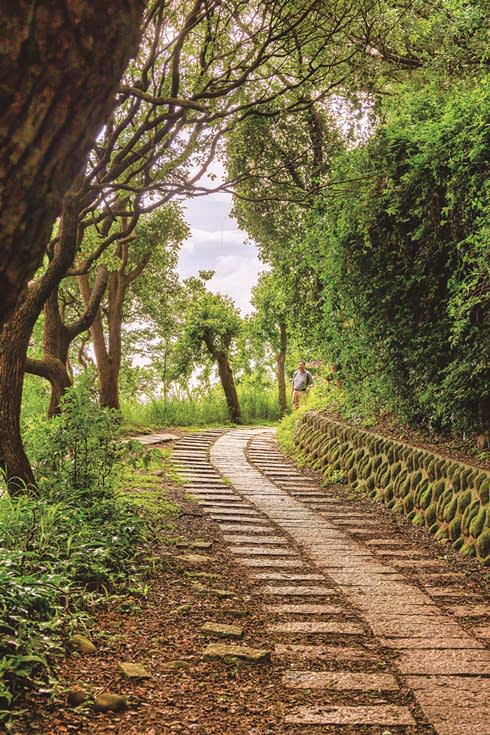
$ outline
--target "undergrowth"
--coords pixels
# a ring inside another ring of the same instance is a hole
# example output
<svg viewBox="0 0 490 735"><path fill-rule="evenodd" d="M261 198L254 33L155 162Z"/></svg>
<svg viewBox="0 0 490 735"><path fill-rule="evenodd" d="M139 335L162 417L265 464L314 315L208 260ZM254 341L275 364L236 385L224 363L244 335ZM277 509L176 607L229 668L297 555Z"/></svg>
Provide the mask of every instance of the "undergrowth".
<svg viewBox="0 0 490 735"><path fill-rule="evenodd" d="M153 400L146 403L123 401L122 412L125 424L129 426L150 428L166 426L194 426L225 425L230 423L229 412L220 386L216 386L207 391L197 390L181 397L171 397ZM263 388L247 385L237 386L243 424L274 422L280 418L280 410L276 388Z"/></svg>
<svg viewBox="0 0 490 735"><path fill-rule="evenodd" d="M65 638L76 628L82 628L90 624L92 608L138 576L138 557L144 550L150 527L155 527L155 517L168 517L177 510L160 495L161 502L156 502L156 491L162 480L144 452L124 445L119 439L119 419L115 413L99 408L96 398L88 384L83 382L67 394L62 415L49 421L39 420L26 429L26 445L35 470L38 484L37 491L9 497L5 491L0 498L0 716L8 728L12 713L26 688L48 684L52 676L50 661L54 655L62 654ZM128 463L133 467L133 486L123 493L121 487L129 482Z"/></svg>

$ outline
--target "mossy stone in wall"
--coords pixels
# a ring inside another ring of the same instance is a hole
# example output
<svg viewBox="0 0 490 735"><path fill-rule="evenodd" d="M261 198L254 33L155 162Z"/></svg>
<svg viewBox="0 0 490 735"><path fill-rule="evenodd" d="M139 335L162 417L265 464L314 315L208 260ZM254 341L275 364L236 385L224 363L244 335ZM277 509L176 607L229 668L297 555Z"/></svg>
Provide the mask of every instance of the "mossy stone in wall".
<svg viewBox="0 0 490 735"><path fill-rule="evenodd" d="M432 497L432 487L430 486L421 494L419 503L421 508L424 510L428 508L431 503Z"/></svg>
<svg viewBox="0 0 490 735"><path fill-rule="evenodd" d="M432 459L429 463L427 467L427 473L430 481L433 482L436 478L436 469L435 471L436 463L436 459Z"/></svg>
<svg viewBox="0 0 490 735"><path fill-rule="evenodd" d="M394 480L398 477L402 469L402 466L400 462L396 462L391 468L391 479Z"/></svg>
<svg viewBox="0 0 490 735"><path fill-rule="evenodd" d="M362 465L361 474L364 479L367 479L372 472L372 460L368 457L367 456L367 461Z"/></svg>
<svg viewBox="0 0 490 735"><path fill-rule="evenodd" d="M433 491L433 499L434 501L438 501L441 496L446 489L446 486L443 480L436 480L433 485L432 487Z"/></svg>
<svg viewBox="0 0 490 735"><path fill-rule="evenodd" d="M477 498L470 503L470 504L463 513L461 525L463 534L467 535L469 532L470 525L475 516L477 515L480 509L480 502Z"/></svg>
<svg viewBox="0 0 490 735"><path fill-rule="evenodd" d="M482 485L488 478L486 474L484 473L478 473L473 483L474 488L478 491L479 491Z"/></svg>
<svg viewBox="0 0 490 735"><path fill-rule="evenodd" d="M405 497L407 494L411 492L410 482L408 476L404 481L400 483L398 493L399 497Z"/></svg>
<svg viewBox="0 0 490 735"><path fill-rule="evenodd" d="M465 556L469 557L473 557L476 555L476 551L475 546L472 542L467 542L465 543L464 543L460 550L460 553Z"/></svg>
<svg viewBox="0 0 490 735"><path fill-rule="evenodd" d="M403 506L404 510L407 514L413 510L414 505L413 498L413 494L411 493L407 495L406 496L403 501Z"/></svg>
<svg viewBox="0 0 490 735"><path fill-rule="evenodd" d="M439 521L444 521L444 510L445 506L452 497L452 490L448 487L442 494L437 502L436 511L437 517Z"/></svg>
<svg viewBox="0 0 490 735"><path fill-rule="evenodd" d="M460 517L456 517L448 524L448 536L451 541L455 541L461 534L461 521Z"/></svg>
<svg viewBox="0 0 490 735"><path fill-rule="evenodd" d="M415 489L414 494L414 504L416 508L421 507L421 499L422 495L426 492L429 487L429 483L428 479L422 479Z"/></svg>
<svg viewBox="0 0 490 735"><path fill-rule="evenodd" d="M425 516L423 512L418 512L411 520L413 526L420 527L425 525Z"/></svg>
<svg viewBox="0 0 490 735"><path fill-rule="evenodd" d="M469 532L472 537L476 539L482 532L486 525L487 511L482 508L475 516L471 522L469 526Z"/></svg>
<svg viewBox="0 0 490 735"><path fill-rule="evenodd" d="M441 459L436 461L435 468L435 480L439 480L445 476L445 470L447 463L444 459Z"/></svg>
<svg viewBox="0 0 490 735"><path fill-rule="evenodd" d="M464 469L460 474L460 489L464 491L465 490L471 488L471 479L473 474L472 470L468 469Z"/></svg>
<svg viewBox="0 0 490 735"><path fill-rule="evenodd" d="M454 475L459 469L458 465L454 462L450 462L446 468L446 476L452 479Z"/></svg>
<svg viewBox="0 0 490 735"><path fill-rule="evenodd" d="M478 554L479 558L486 558L490 553L490 529L487 528L482 531L478 537L476 541L476 547Z"/></svg>
<svg viewBox="0 0 490 735"><path fill-rule="evenodd" d="M460 470L454 473L451 479L452 485L455 491L459 492L462 489L461 478L462 471Z"/></svg>
<svg viewBox="0 0 490 735"><path fill-rule="evenodd" d="M460 537L457 537L452 544L452 547L457 551L459 551L464 544L464 538Z"/></svg>
<svg viewBox="0 0 490 735"><path fill-rule="evenodd" d="M355 467L353 467L348 473L347 478L348 476L348 483L351 484L357 480L357 471Z"/></svg>
<svg viewBox="0 0 490 735"><path fill-rule="evenodd" d="M416 472L411 475L410 482L411 488L415 490L423 478L422 472L421 470L417 470Z"/></svg>
<svg viewBox="0 0 490 735"><path fill-rule="evenodd" d="M376 455L373 460L373 472L377 470L381 465L384 459L384 458L382 454L376 454Z"/></svg>
<svg viewBox="0 0 490 735"><path fill-rule="evenodd" d="M386 501L391 501L394 497L394 492L393 483L389 483L386 487L384 492L384 496Z"/></svg>
<svg viewBox="0 0 490 735"><path fill-rule="evenodd" d="M435 504L431 503L427 508L425 511L426 526L431 527L436 521L436 513Z"/></svg>
<svg viewBox="0 0 490 735"><path fill-rule="evenodd" d="M443 517L445 521L449 523L454 518L457 511L457 499L458 498L454 497L445 505L444 510Z"/></svg>
<svg viewBox="0 0 490 735"><path fill-rule="evenodd" d="M445 540L448 539L448 530L446 526L441 526L443 527L439 527L435 534L435 539L439 541Z"/></svg>
<svg viewBox="0 0 490 735"><path fill-rule="evenodd" d="M482 503L487 504L490 499L490 479L486 479L480 486L479 491L479 495Z"/></svg>
<svg viewBox="0 0 490 735"><path fill-rule="evenodd" d="M458 495L458 511L463 514L464 512L471 502L472 498L472 494L470 490L468 490Z"/></svg>

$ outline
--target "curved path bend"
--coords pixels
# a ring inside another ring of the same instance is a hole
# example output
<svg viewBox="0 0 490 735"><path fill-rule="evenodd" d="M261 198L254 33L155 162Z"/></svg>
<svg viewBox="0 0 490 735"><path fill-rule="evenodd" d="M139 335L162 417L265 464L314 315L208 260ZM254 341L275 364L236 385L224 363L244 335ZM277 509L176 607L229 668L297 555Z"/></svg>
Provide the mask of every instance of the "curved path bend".
<svg viewBox="0 0 490 735"><path fill-rule="evenodd" d="M289 659L291 668L284 677L285 724L300 734L302 726L321 725L339 728L371 725L412 735L490 735L490 653L487 649L489 626L480 622L488 609L480 595L465 591L463 576L451 571L443 560L432 559L394 531L386 534L373 511L370 515L337 498L287 461L278 451L272 429L244 429L225 432L215 431L190 435L176 443L174 458L188 488L220 527L231 554L257 586L258 604L264 604L270 616L270 634L275 643L273 657ZM317 690L316 706L287 705L287 692L293 689ZM350 693L379 694L362 704L331 704L331 691Z"/></svg>

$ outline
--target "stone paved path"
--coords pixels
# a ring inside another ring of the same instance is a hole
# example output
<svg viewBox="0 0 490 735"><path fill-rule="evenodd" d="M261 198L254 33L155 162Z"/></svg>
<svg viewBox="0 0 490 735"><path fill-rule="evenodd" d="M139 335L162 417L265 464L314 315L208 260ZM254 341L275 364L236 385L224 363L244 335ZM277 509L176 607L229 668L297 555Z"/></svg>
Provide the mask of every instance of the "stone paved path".
<svg viewBox="0 0 490 735"><path fill-rule="evenodd" d="M173 454L187 489L201 501L203 508L220 527L231 553L246 575L257 582L257 598L271 616L269 627L276 657L290 660L290 670L284 677L285 723L298 728L312 725L337 726L340 734L344 726L376 725L385 730L421 735L490 735L490 653L486 647L490 626L481 623L481 614L489 611L484 600L456 584L462 577L448 569L443 560L434 560L395 534L387 538L374 514L370 518L331 495L279 455L271 429L204 432L179 441ZM313 688L318 694L316 706L288 706L288 691ZM332 698L332 691L345 693L345 705ZM474 616L480 617L476 626L471 627ZM357 698L349 703L349 693Z"/></svg>

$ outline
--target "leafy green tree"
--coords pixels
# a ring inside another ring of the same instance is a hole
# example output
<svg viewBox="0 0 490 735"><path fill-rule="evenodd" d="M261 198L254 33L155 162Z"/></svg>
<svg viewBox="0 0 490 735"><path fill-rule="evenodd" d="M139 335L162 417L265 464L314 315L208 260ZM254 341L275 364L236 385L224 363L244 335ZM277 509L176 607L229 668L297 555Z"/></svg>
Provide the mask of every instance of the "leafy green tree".
<svg viewBox="0 0 490 735"><path fill-rule="evenodd" d="M395 106L386 105L385 120L366 147L343 154L335 165L339 178L357 182L345 185L342 198L323 200L323 211L310 231L310 247L318 252L318 271L324 285L324 329L328 347L341 365L341 377L353 394L365 379L365 390L390 409L419 424L455 431L487 429L490 412L490 282L488 238L489 185L488 180L488 85L460 82L443 85L438 81L419 90L400 89Z"/></svg>
<svg viewBox="0 0 490 735"><path fill-rule="evenodd" d="M188 229L182 218L181 209L172 203L157 209L152 214L140 217L132 238L125 241L119 241L107 264L108 276L107 298L99 308L90 329L97 367L101 406L119 409L119 374L121 369L123 325L128 292L139 279L138 292L141 299L155 298L157 290L160 295L159 309L163 307L162 300L169 294L176 279L175 271L180 244L188 235ZM94 296L88 276L79 276L78 280L82 297L87 308Z"/></svg>
<svg viewBox="0 0 490 735"><path fill-rule="evenodd" d="M287 396L285 370L288 341L288 327L290 320L290 306L286 303L286 299L281 287L280 280L273 271L260 273L258 282L253 290L252 301L255 311L251 316L249 328L255 339L267 344L274 354L275 370L277 379L279 403L282 414L287 410Z"/></svg>
<svg viewBox="0 0 490 735"><path fill-rule="evenodd" d="M234 341L238 335L241 327L241 320L238 310L230 298L224 295L211 293L206 287L206 283L213 275L213 271L200 271L200 278L189 278L184 283L186 290L187 300L182 331L177 342L175 354L177 358L176 368L189 376L194 367L204 364L209 358L216 364L232 421L240 422L240 407L230 359Z"/></svg>

